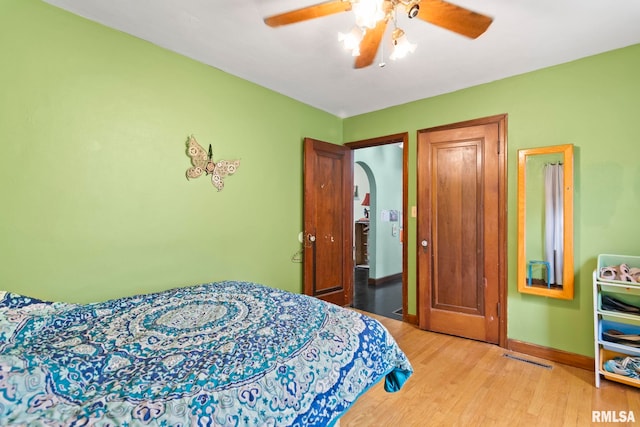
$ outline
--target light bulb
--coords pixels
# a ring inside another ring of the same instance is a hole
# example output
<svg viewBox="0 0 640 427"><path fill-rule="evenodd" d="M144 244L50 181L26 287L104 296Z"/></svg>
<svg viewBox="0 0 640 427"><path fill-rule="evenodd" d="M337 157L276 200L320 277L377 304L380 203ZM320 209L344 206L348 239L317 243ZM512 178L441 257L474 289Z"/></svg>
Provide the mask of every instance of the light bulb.
<svg viewBox="0 0 640 427"><path fill-rule="evenodd" d="M360 42L361 42L364 35L363 31L358 27L354 27L349 33L338 33L338 39L346 50L351 51L353 56L357 56L360 54L359 49Z"/></svg>
<svg viewBox="0 0 640 427"><path fill-rule="evenodd" d="M390 59L394 60L404 58L408 53L412 53L416 50L416 45L409 42L405 35L403 30L396 28L392 34L392 38L394 46L394 50L390 56Z"/></svg>
<svg viewBox="0 0 640 427"><path fill-rule="evenodd" d="M356 25L359 27L363 27L372 29L376 27L377 22L385 18L385 13L383 8L384 0L359 0L352 3L352 9L356 18Z"/></svg>

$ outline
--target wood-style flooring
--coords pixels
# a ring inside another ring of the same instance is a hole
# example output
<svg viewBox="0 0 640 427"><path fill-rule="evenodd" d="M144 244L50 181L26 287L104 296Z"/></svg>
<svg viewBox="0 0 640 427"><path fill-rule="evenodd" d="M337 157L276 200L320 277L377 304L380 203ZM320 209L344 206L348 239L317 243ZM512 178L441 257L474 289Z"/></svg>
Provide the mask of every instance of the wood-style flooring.
<svg viewBox="0 0 640 427"><path fill-rule="evenodd" d="M558 426L621 425L620 422L592 423L593 411L614 411L600 417L600 421L607 415L611 421L620 420L623 415L630 419L630 410L636 422L625 425L640 425L640 389L602 379L601 389L595 388L593 372L507 351L498 346L451 336L423 331L412 325L378 315L366 313L379 320L390 331L413 365L414 373L399 393L386 393L381 382L361 396L352 408L341 418L340 427L485 426ZM504 357L505 353L550 366L551 369Z"/></svg>
<svg viewBox="0 0 640 427"><path fill-rule="evenodd" d="M353 308L398 320L402 320L402 281L398 280L392 281L377 285L368 285L369 270L364 268L356 268L354 272L354 285Z"/></svg>

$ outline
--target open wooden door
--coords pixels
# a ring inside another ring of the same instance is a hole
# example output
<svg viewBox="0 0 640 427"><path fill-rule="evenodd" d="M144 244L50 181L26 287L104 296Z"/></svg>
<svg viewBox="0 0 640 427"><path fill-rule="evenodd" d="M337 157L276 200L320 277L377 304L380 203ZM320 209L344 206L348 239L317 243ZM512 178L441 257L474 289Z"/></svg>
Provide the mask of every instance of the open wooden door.
<svg viewBox="0 0 640 427"><path fill-rule="evenodd" d="M353 297L353 237L352 233L353 213L353 201L352 152L349 148L312 139L305 137L304 144L304 293L341 306L350 305Z"/></svg>

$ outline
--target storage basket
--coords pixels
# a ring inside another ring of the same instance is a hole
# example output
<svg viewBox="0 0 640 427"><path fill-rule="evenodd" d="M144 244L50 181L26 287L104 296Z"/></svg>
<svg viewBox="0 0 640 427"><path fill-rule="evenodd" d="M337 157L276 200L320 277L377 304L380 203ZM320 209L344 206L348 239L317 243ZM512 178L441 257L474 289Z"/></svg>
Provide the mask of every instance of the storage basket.
<svg viewBox="0 0 640 427"><path fill-rule="evenodd" d="M622 375L610 372L604 369L604 365L606 361L613 359L616 357L626 357L630 355L613 351L609 350L605 348L600 348L600 365L598 368L601 374L607 379L626 384L632 386L638 387L640 380Z"/></svg>
<svg viewBox="0 0 640 427"><path fill-rule="evenodd" d="M636 256L631 256L607 254L601 254L598 256L597 267L597 272L598 280L601 281L625 285L632 286L636 286L640 287L640 283L635 283L619 280L613 280L601 277L601 271L603 267L617 267L622 264L626 264L630 267L640 268L640 257Z"/></svg>

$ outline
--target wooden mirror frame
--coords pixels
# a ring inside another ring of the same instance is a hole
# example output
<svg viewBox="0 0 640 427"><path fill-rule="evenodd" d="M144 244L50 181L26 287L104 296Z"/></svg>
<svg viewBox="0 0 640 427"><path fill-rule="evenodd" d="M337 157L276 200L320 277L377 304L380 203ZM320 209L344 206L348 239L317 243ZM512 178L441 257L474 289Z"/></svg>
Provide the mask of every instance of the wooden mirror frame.
<svg viewBox="0 0 640 427"><path fill-rule="evenodd" d="M573 144L561 145L518 150L518 257L517 276L518 292L568 300L574 299L574 273L573 228L573 191L574 185ZM563 154L564 202L564 210L563 214L564 224L564 236L563 243L564 247L563 282L561 289L547 288L539 286L529 286L527 275L527 262L525 250L526 244L526 224L525 220L526 204L526 167L527 157L531 156L553 154Z"/></svg>

